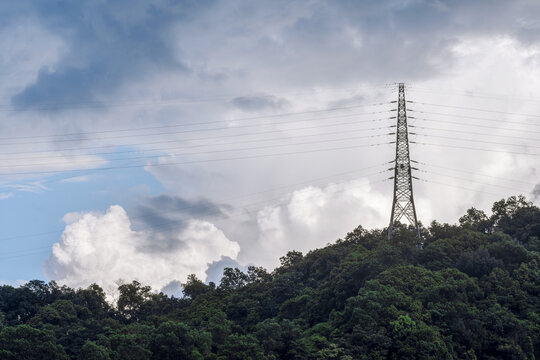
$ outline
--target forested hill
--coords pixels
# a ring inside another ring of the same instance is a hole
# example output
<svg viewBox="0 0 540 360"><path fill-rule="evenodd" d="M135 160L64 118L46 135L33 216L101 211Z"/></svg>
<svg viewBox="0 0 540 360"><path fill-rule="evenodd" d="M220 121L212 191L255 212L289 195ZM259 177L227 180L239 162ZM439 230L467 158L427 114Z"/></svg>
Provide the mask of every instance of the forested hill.
<svg viewBox="0 0 540 360"><path fill-rule="evenodd" d="M192 275L186 280L183 298L170 298L136 282L119 286L120 295L115 306L109 305L101 288L96 285L76 290L35 281L18 288L3 285L0 289L0 359L343 359L540 359L540 209L520 198L511 198L494 203L492 216L471 208L461 219L459 225L433 223L423 230L423 249L418 247L412 232L401 228L389 242L383 230L368 231L360 227L334 243L306 254L291 252L281 258L281 266L271 273L253 266L247 273L228 268L220 284L205 284Z"/></svg>

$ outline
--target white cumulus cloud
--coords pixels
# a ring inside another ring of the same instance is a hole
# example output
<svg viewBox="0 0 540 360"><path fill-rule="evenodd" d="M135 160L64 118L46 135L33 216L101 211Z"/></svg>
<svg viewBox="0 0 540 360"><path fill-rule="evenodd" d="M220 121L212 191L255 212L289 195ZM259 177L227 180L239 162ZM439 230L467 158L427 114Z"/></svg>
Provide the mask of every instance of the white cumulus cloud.
<svg viewBox="0 0 540 360"><path fill-rule="evenodd" d="M259 246L263 249L255 255L255 247L249 248L243 246L242 250L248 258L256 259L259 264L272 268L278 264L279 257L285 255L287 251L296 250L306 252L315 248L324 246L344 236L359 225L369 228L386 226L388 219L388 204L391 204L391 198L373 189L369 181L363 178L339 183L331 183L323 187L309 186L292 193L289 200L274 206L267 206L257 213L257 223L259 231Z"/></svg>
<svg viewBox="0 0 540 360"><path fill-rule="evenodd" d="M191 219L176 235L167 234L167 238L154 231L134 231L131 227L131 221L122 206L113 205L104 213L69 213L63 218L67 225L60 241L53 246L52 252L45 265L45 272L49 278L75 288L84 287L96 282L108 291L112 291L116 288L118 280L129 281L136 280L157 290L162 289L173 281L185 281L187 275L193 273L204 280L207 264L219 260L224 256L235 259L240 251L239 245L226 237L223 232L210 222Z"/></svg>

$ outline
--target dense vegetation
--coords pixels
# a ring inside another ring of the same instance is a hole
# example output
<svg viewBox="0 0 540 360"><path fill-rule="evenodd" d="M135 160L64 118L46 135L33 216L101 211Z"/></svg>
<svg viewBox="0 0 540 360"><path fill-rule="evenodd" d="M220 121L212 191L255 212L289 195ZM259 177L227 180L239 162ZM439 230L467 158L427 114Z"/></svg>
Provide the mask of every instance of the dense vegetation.
<svg viewBox="0 0 540 360"><path fill-rule="evenodd" d="M399 227L395 237L388 241L383 230L367 231L360 226L343 239L305 255L294 251L281 258L281 266L271 273L256 267L250 267L247 273L227 268L220 284L205 284L192 275L186 280L183 298L170 298L136 282L119 286L119 298L114 306L106 302L103 290L97 285L77 290L39 281L32 281L18 288L0 286L0 359L362 359L540 359L540 210L521 197L495 202L490 216L471 208L457 225L434 223L423 229L423 248L419 247L411 231Z"/></svg>

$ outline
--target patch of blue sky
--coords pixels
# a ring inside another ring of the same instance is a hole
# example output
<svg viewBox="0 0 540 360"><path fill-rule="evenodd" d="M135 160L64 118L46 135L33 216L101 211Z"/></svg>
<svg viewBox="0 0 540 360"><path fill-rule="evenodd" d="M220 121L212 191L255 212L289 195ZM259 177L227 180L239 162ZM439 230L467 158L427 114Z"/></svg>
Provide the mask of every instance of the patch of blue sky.
<svg viewBox="0 0 540 360"><path fill-rule="evenodd" d="M55 176L44 181L46 188L36 192L17 191L14 196L1 200L0 227L2 231L0 238L0 278L4 281L13 281L21 279L45 279L43 271L43 262L48 258L52 244L59 241L65 225L62 220L65 214L72 212L105 211L113 204L128 206L132 197L143 195L151 196L158 194L164 190L161 184L148 172L142 166L124 169L76 171ZM109 167L111 162L103 167ZM40 234L35 236L28 235Z"/></svg>

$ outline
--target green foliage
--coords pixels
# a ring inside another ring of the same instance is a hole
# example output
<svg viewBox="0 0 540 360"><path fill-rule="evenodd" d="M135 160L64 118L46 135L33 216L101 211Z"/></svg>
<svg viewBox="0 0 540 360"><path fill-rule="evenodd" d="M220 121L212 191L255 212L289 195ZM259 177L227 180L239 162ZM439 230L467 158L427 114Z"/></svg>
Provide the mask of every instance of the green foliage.
<svg viewBox="0 0 540 360"><path fill-rule="evenodd" d="M155 329L151 336L150 345L150 350L153 354L152 359L172 360L176 359L197 360L204 359L204 355L210 353L211 341L211 334L204 332L199 332L180 322L167 321Z"/></svg>
<svg viewBox="0 0 540 360"><path fill-rule="evenodd" d="M341 359L540 359L540 210L520 196L495 202L490 216L478 209L470 208L456 226L434 222L422 230L424 246L419 250L413 231L397 223L395 236L389 242L383 230L366 230L359 226L341 240L305 254L293 250L281 258L281 265L271 273L260 267L250 266L246 272L231 268L225 269L220 285L206 284L194 275L189 275L183 286L184 298L169 297L137 282L120 285L117 304L109 304L102 289L97 285L77 290L33 280L22 287L0 286L0 359L195 359L224 360L235 359L290 360Z"/></svg>
<svg viewBox="0 0 540 360"><path fill-rule="evenodd" d="M502 267L503 262L490 256L490 254L487 249L482 248L473 252L468 252L462 253L458 259L456 266L459 270L471 276L478 277L491 273L492 270L497 267Z"/></svg>
<svg viewBox="0 0 540 360"><path fill-rule="evenodd" d="M139 318L141 309L145 301L151 297L151 288L148 286L142 286L138 281L134 281L130 284L123 284L119 286L119 297L117 303L118 310L123 317L128 320L136 320Z"/></svg>
<svg viewBox="0 0 540 360"><path fill-rule="evenodd" d="M264 360L269 358L264 353L262 347L254 336L250 335L242 335L232 334L221 348L218 355L218 360Z"/></svg>
<svg viewBox="0 0 540 360"><path fill-rule="evenodd" d="M37 329L27 325L21 325L14 327L5 327L0 334L0 358L7 360L42 360L69 359L61 345L57 345L54 336L51 332Z"/></svg>
<svg viewBox="0 0 540 360"><path fill-rule="evenodd" d="M111 360L108 349L95 343L91 341L87 341L82 347L79 353L78 360Z"/></svg>
<svg viewBox="0 0 540 360"><path fill-rule="evenodd" d="M183 292L185 296L191 299L195 299L199 296L206 293L211 290L211 287L205 284L200 280L194 274L188 275L187 282L183 286Z"/></svg>

